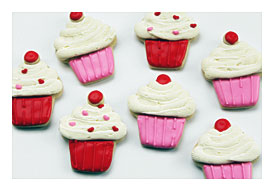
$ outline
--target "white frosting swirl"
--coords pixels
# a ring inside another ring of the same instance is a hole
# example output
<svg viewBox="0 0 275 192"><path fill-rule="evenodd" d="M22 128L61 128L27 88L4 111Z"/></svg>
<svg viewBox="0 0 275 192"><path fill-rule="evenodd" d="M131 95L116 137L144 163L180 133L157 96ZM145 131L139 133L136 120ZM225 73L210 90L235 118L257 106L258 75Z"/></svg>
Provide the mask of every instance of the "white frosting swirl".
<svg viewBox="0 0 275 192"><path fill-rule="evenodd" d="M187 92L183 90L181 86L175 82L171 82L167 84L163 85L155 81L151 81L148 85L142 87L138 90L137 94L130 96L128 103L129 109L133 112L139 114L144 114L161 116L184 117L188 117L192 115L195 111L195 104L193 100Z"/></svg>
<svg viewBox="0 0 275 192"><path fill-rule="evenodd" d="M96 20L90 17L86 17L80 21L69 21L66 26L66 28L60 32L60 38L56 39L54 44L56 51L57 57L61 60L67 60L67 59L86 54L108 47L114 40L116 36L114 29L98 20Z"/></svg>
<svg viewBox="0 0 275 192"><path fill-rule="evenodd" d="M238 162L250 162L254 160L259 157L260 153L260 149L259 148L253 139L246 135L239 127L235 126L231 126L231 127L224 131L220 132L213 128L209 131L200 137L198 142L194 148L193 147L192 156L193 160L199 162L209 164L224 164Z"/></svg>
<svg viewBox="0 0 275 192"><path fill-rule="evenodd" d="M60 131L63 136L69 139L84 140L94 140L98 139L111 140L118 140L122 138L126 135L127 129L125 124L121 120L118 114L112 111L111 107L105 103L103 108L99 108L95 106L89 105L91 104L87 104L81 107L77 107L72 113L73 114L63 117L60 121ZM117 131L113 131L112 126L116 126L119 130ZM104 120L104 115L108 116L110 120ZM91 132L88 132L88 129L92 127L95 129ZM82 113L83 110L87 112L87 114L85 117ZM68 123L75 122L75 126L72 126Z"/></svg>
<svg viewBox="0 0 275 192"><path fill-rule="evenodd" d="M191 18L187 16L183 13L161 12L162 13L158 16L154 15L154 13L147 13L141 22L137 23L135 26L135 31L137 36L142 39L157 39L172 40L176 40L191 39L195 37L199 34L199 27L197 26L194 28L191 27L190 24L197 24ZM174 29L180 33L176 35L173 34ZM175 15L180 17L176 21L173 17ZM147 30L148 27L152 27L154 28L150 31Z"/></svg>
<svg viewBox="0 0 275 192"><path fill-rule="evenodd" d="M47 64L42 61L37 62L39 63L33 64L28 64L24 63L20 65L19 64L19 68L13 69L12 78L12 95L13 97L24 96L31 96L52 95L57 94L61 92L63 88L62 82L61 81L56 71L48 66ZM39 79L45 80L44 81L43 85L39 83ZM22 86L22 88L17 90L16 85L18 85ZM21 72L25 69L27 69L27 73L25 74Z"/></svg>
<svg viewBox="0 0 275 192"><path fill-rule="evenodd" d="M202 62L202 69L206 78L208 79L223 78L231 78L244 76L256 73L260 73L262 69L262 58L260 53L255 49L250 46L244 42L237 42L232 45L223 43L211 53L209 57L205 58Z"/></svg>

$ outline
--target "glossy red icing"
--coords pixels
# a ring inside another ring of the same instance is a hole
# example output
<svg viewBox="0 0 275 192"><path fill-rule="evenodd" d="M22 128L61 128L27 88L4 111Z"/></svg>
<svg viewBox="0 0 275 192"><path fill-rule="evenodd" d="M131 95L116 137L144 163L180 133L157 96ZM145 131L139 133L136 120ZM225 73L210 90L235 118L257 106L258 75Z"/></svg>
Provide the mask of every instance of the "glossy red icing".
<svg viewBox="0 0 275 192"><path fill-rule="evenodd" d="M171 82L171 80L169 76L165 74L162 74L158 76L156 80L159 84L169 84L167 83Z"/></svg>
<svg viewBox="0 0 275 192"><path fill-rule="evenodd" d="M103 95L100 91L96 90L91 92L90 93L88 97L89 101L93 104L97 104L103 99Z"/></svg>
<svg viewBox="0 0 275 192"><path fill-rule="evenodd" d="M88 130L88 132L93 132L94 131L94 127L90 127Z"/></svg>
<svg viewBox="0 0 275 192"><path fill-rule="evenodd" d="M21 71L23 74L26 74L28 70L28 68L27 70L26 68Z"/></svg>
<svg viewBox="0 0 275 192"><path fill-rule="evenodd" d="M156 16L158 16L162 13L160 12L154 12L155 17Z"/></svg>
<svg viewBox="0 0 275 192"><path fill-rule="evenodd" d="M219 131L220 132L222 132L226 130L230 127L231 127L231 126L230 122L226 119L220 119L216 121L215 124L215 129Z"/></svg>
<svg viewBox="0 0 275 192"><path fill-rule="evenodd" d="M69 140L69 144L71 160L71 165L73 169L75 169L79 171L94 172L103 172L107 170L110 166L112 161L113 150L114 146L114 142L112 141L87 141Z"/></svg>
<svg viewBox="0 0 275 192"><path fill-rule="evenodd" d="M161 68L177 68L181 66L185 57L189 42L188 40L171 41L155 40L146 40L145 42L147 58L149 64L154 67Z"/></svg>
<svg viewBox="0 0 275 192"><path fill-rule="evenodd" d="M112 127L112 128L114 132L119 131L119 130L120 129L115 126Z"/></svg>
<svg viewBox="0 0 275 192"><path fill-rule="evenodd" d="M70 19L76 21L80 19L81 17L82 19L83 13L81 12L71 12L70 15Z"/></svg>
<svg viewBox="0 0 275 192"><path fill-rule="evenodd" d="M234 43L238 41L238 35L234 32L230 31L225 34L225 39L228 43L233 45Z"/></svg>
<svg viewBox="0 0 275 192"><path fill-rule="evenodd" d="M38 60L39 56L38 53L37 53L34 51L28 51L24 56L24 60L29 63L32 63Z"/></svg>
<svg viewBox="0 0 275 192"><path fill-rule="evenodd" d="M44 80L42 79L38 79L39 84L44 84Z"/></svg>
<svg viewBox="0 0 275 192"><path fill-rule="evenodd" d="M104 104L100 104L99 106L98 104L98 108L103 108L104 106Z"/></svg>
<svg viewBox="0 0 275 192"><path fill-rule="evenodd" d="M13 97L12 100L12 123L17 126L31 126L45 124L50 120L50 118L52 110L52 96L44 96L42 97Z"/></svg>
<svg viewBox="0 0 275 192"><path fill-rule="evenodd" d="M175 15L173 15L173 19L178 20L179 18L179 16Z"/></svg>
<svg viewBox="0 0 275 192"><path fill-rule="evenodd" d="M190 24L190 27L195 28L197 25L198 24Z"/></svg>

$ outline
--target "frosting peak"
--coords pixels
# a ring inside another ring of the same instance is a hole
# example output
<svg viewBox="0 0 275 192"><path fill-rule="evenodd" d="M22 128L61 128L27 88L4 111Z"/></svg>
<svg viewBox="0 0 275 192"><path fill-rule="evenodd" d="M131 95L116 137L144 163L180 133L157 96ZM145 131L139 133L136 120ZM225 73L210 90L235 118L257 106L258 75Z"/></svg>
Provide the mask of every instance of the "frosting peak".
<svg viewBox="0 0 275 192"><path fill-rule="evenodd" d="M141 22L137 23L135 26L135 31L137 36L142 39L157 39L172 40L176 40L191 39L195 37L199 34L199 29L193 20L187 16L183 13L161 12L155 12L153 13L147 13Z"/></svg>

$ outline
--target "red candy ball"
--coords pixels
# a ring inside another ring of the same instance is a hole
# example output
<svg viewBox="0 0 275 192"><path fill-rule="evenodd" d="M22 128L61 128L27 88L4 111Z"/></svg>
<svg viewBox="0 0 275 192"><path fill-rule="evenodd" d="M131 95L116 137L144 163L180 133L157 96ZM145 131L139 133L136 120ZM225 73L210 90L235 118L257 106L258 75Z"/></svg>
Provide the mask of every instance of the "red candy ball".
<svg viewBox="0 0 275 192"><path fill-rule="evenodd" d="M160 12L154 12L155 17L156 16L158 16L162 13Z"/></svg>
<svg viewBox="0 0 275 192"><path fill-rule="evenodd" d="M104 106L104 104L100 104L99 106L98 104L98 108L103 108Z"/></svg>
<svg viewBox="0 0 275 192"><path fill-rule="evenodd" d="M94 127L90 127L88 130L88 132L93 132L94 131Z"/></svg>
<svg viewBox="0 0 275 192"><path fill-rule="evenodd" d="M198 24L190 24L190 27L195 28L197 25Z"/></svg>
<svg viewBox="0 0 275 192"><path fill-rule="evenodd" d="M24 60L29 63L32 63L38 60L39 56L38 53L37 53L34 51L28 51L24 56Z"/></svg>
<svg viewBox="0 0 275 192"><path fill-rule="evenodd" d="M44 84L44 80L42 79L38 79L39 84Z"/></svg>
<svg viewBox="0 0 275 192"><path fill-rule="evenodd" d="M169 84L167 83L171 82L171 80L169 76L164 74L162 74L158 76L156 80L157 82L164 85L165 84Z"/></svg>
<svg viewBox="0 0 275 192"><path fill-rule="evenodd" d="M76 21L80 19L81 17L82 19L83 13L81 12L71 12L70 15L70 19Z"/></svg>
<svg viewBox="0 0 275 192"><path fill-rule="evenodd" d="M222 132L228 129L231 125L229 121L225 119L220 119L216 121L215 124L215 129L219 131L220 132Z"/></svg>
<svg viewBox="0 0 275 192"><path fill-rule="evenodd" d="M230 31L225 34L225 39L228 43L232 45L236 42L238 41L238 35L234 32Z"/></svg>
<svg viewBox="0 0 275 192"><path fill-rule="evenodd" d="M26 74L28 70L28 68L27 70L26 68L21 71L23 74Z"/></svg>
<svg viewBox="0 0 275 192"><path fill-rule="evenodd" d="M175 15L173 15L173 19L178 20L179 18L179 16Z"/></svg>
<svg viewBox="0 0 275 192"><path fill-rule="evenodd" d="M114 132L118 131L119 129L115 126L112 127L112 128Z"/></svg>
<svg viewBox="0 0 275 192"><path fill-rule="evenodd" d="M100 103L101 100L102 102L103 96L103 95L100 91L96 90L94 91L93 91L89 94L88 99L92 104L96 104Z"/></svg>

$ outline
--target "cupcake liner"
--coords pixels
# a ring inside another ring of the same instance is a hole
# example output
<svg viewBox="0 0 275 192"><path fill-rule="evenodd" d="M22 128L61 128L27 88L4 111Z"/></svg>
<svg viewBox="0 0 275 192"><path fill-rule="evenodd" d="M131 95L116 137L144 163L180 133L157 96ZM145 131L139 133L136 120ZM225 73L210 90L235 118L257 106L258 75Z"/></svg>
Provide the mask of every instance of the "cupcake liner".
<svg viewBox="0 0 275 192"><path fill-rule="evenodd" d="M92 172L103 172L107 170L110 166L111 165L114 146L114 141L85 141L73 140L69 140L69 144L71 160L71 164L72 168L79 171Z"/></svg>
<svg viewBox="0 0 275 192"><path fill-rule="evenodd" d="M143 145L152 147L157 148L162 148L167 149L176 147L178 144L183 132L185 122L185 118L176 118L160 117L156 116L138 115L138 120L137 118L139 130L140 140Z"/></svg>
<svg viewBox="0 0 275 192"><path fill-rule="evenodd" d="M247 163L230 164L218 165L204 165L203 168L204 173L207 179L251 179L252 177L252 164L251 162L247 162Z"/></svg>
<svg viewBox="0 0 275 192"><path fill-rule="evenodd" d="M160 68L177 68L182 66L186 55L189 44L189 40L170 41L156 40L145 40L146 51L148 63L153 67Z"/></svg>
<svg viewBox="0 0 275 192"><path fill-rule="evenodd" d="M51 114L52 110L52 106L53 100L52 96L44 96L40 97L13 97L12 100L12 121L13 125L20 126L34 126L46 124L50 119Z"/></svg>
<svg viewBox="0 0 275 192"><path fill-rule="evenodd" d="M260 76L258 75L249 75L251 76L246 76L242 77L226 79L221 79L213 80L213 84L220 103L223 107L230 108L248 107L256 105L257 102L259 97L260 80Z"/></svg>
<svg viewBox="0 0 275 192"><path fill-rule="evenodd" d="M112 49L111 47L108 47L101 50L85 55L79 57L71 60L69 62L70 65L73 70L78 78L80 82L84 84L102 79L107 77L113 74L114 70L114 61Z"/></svg>

